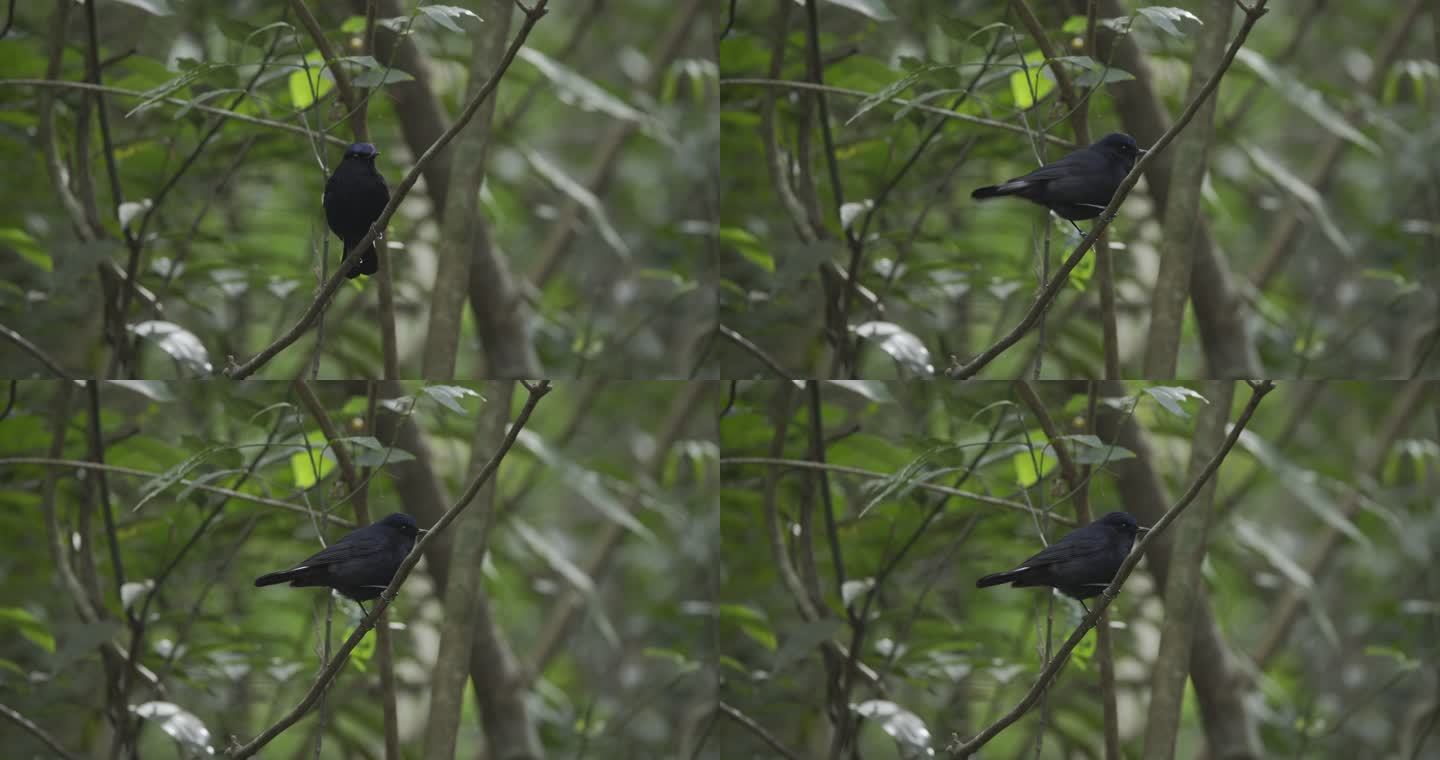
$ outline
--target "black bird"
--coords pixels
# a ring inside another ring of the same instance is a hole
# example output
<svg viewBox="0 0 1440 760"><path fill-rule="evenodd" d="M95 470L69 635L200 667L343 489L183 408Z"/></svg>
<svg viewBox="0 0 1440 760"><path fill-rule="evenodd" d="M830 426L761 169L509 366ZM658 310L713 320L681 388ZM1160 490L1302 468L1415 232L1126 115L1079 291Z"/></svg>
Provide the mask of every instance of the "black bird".
<svg viewBox="0 0 1440 760"><path fill-rule="evenodd" d="M357 603L377 598L390 582L399 566L412 549L418 536L424 533L411 516L401 513L393 513L373 524L353 531L290 569L262 575L253 582L257 588L287 582L294 587L329 586Z"/></svg>
<svg viewBox="0 0 1440 760"><path fill-rule="evenodd" d="M1078 600L1095 597L1107 587L1130 552L1136 535L1150 530L1140 527L1132 514L1117 511L1109 513L1088 525L1072 531L1034 555L1013 570L983 576L975 582L978 589L1010 582L1014 587L1044 586L1053 587Z"/></svg>
<svg viewBox="0 0 1440 760"><path fill-rule="evenodd" d="M367 234L371 226L380 216L389 201L388 189L384 179L375 167L375 158L380 154L371 143L353 143L347 149L341 162L327 181L322 201L329 227L344 243L342 258ZM362 274L373 275L378 272L378 258L373 242L368 250L362 252L346 276L352 279Z"/></svg>
<svg viewBox="0 0 1440 760"><path fill-rule="evenodd" d="M1133 138L1124 133L1112 133L1090 146L1071 153L1028 174L1008 180L1002 184L982 187L973 191L971 197L978 200L1004 196L1017 196L1048 208L1074 225L1075 220L1094 219L1108 205L1119 185L1145 150L1140 149Z"/></svg>

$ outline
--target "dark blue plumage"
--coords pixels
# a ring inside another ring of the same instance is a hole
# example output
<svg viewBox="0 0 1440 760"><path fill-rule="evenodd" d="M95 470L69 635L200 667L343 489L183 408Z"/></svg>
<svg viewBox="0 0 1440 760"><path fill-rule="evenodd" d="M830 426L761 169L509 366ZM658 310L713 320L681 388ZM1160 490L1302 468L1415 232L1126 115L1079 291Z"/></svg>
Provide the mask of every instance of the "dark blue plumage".
<svg viewBox="0 0 1440 760"><path fill-rule="evenodd" d="M374 164L379 153L372 143L355 143L349 146L342 160L327 181L322 201L329 227L344 243L344 253L348 253L368 232L371 226L380 216L389 201L388 187ZM368 249L362 252L346 276L352 279L362 274L372 275L378 272L378 259L374 243Z"/></svg>
<svg viewBox="0 0 1440 760"><path fill-rule="evenodd" d="M1131 550L1137 534L1149 530L1140 527L1133 516L1124 512L1111 512L1088 525L1072 531L1009 571L987 575L977 580L976 586L981 588L1007 583L1017 587L1050 586L1075 599L1086 599L1099 595L1110 583Z"/></svg>
<svg viewBox="0 0 1440 760"><path fill-rule="evenodd" d="M1130 136L1122 133L1112 133L1090 146L1071 153L1028 174L1008 180L1002 184L978 188L972 192L972 198L979 200L1004 196L1016 196L1049 208L1062 218L1073 221L1095 218L1109 203L1124 178L1131 170L1139 157L1145 153Z"/></svg>
<svg viewBox="0 0 1440 760"><path fill-rule="evenodd" d="M255 586L260 587L288 582L295 587L323 586L333 588L345 596L358 602L377 598L392 579L399 566L412 549L418 536L424 533L410 515L394 513L373 524L353 531L290 569L266 574L254 580Z"/></svg>

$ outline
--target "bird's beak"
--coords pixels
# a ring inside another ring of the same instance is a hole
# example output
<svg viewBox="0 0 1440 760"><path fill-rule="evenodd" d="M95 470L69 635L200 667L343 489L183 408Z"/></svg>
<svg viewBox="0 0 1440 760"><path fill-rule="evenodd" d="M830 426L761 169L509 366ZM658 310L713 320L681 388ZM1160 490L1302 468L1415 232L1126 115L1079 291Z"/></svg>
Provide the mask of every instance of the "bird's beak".
<svg viewBox="0 0 1440 760"><path fill-rule="evenodd" d="M429 529L417 528L417 537L422 537L428 533Z"/></svg>
<svg viewBox="0 0 1440 760"><path fill-rule="evenodd" d="M1146 155L1149 151L1148 149L1144 149L1140 148L1137 147L1137 149L1138 155L1142 156Z"/></svg>
<svg viewBox="0 0 1440 760"><path fill-rule="evenodd" d="M1148 533L1152 529L1148 527L1138 526L1137 529L1137 533L1143 535Z"/></svg>

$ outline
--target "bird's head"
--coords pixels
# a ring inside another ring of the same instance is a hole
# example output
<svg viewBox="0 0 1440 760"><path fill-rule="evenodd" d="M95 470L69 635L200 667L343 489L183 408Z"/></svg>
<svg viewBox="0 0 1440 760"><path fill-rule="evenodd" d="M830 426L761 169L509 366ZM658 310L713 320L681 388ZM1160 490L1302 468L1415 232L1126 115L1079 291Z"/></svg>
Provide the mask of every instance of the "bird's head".
<svg viewBox="0 0 1440 760"><path fill-rule="evenodd" d="M355 159L372 161L381 154L372 143L357 142L348 146L344 155L344 159Z"/></svg>
<svg viewBox="0 0 1440 760"><path fill-rule="evenodd" d="M1139 148L1135 140L1127 134L1121 133L1111 133L1102 138L1091 147L1124 160L1127 167L1133 167L1136 160L1148 151Z"/></svg>
<svg viewBox="0 0 1440 760"><path fill-rule="evenodd" d="M1101 518L1097 522L1110 528L1125 534L1131 535L1148 532L1149 528L1141 527L1133 516L1125 512L1116 511L1108 513Z"/></svg>
<svg viewBox="0 0 1440 760"><path fill-rule="evenodd" d="M427 531L418 528L413 517L402 513L392 513L381 520L380 523L401 534L413 538L423 534Z"/></svg>

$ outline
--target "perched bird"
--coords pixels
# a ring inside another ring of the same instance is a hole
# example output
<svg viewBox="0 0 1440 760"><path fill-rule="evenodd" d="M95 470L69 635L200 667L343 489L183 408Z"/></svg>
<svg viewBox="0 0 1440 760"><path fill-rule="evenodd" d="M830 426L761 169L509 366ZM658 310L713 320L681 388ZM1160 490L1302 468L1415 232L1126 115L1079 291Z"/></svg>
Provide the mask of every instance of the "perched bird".
<svg viewBox="0 0 1440 760"><path fill-rule="evenodd" d="M1014 587L1044 586L1053 587L1078 600L1095 597L1109 585L1131 550L1136 535L1150 530L1138 526L1136 519L1127 512L1109 513L1088 525L1072 531L1034 555L1013 570L986 575L976 581L977 589L1011 582Z"/></svg>
<svg viewBox="0 0 1440 760"><path fill-rule="evenodd" d="M1124 133L1112 133L1086 148L1078 150L1022 176L1011 179L1001 184L977 188L970 196L978 200L1004 196L1017 196L1048 208L1074 225L1075 220L1094 219L1108 205L1121 182L1145 150L1139 148L1133 138Z"/></svg>
<svg viewBox="0 0 1440 760"><path fill-rule="evenodd" d="M287 582L294 587L329 586L357 603L377 598L390 582L399 566L412 549L418 536L424 533L411 516L401 513L393 513L373 524L353 531L290 569L266 574L256 579L253 585L261 587Z"/></svg>
<svg viewBox="0 0 1440 760"><path fill-rule="evenodd" d="M358 244L381 214L389 201L388 189L384 179L375 167L375 158L380 154L371 143L353 143L347 149L342 160L327 181L322 201L329 227L345 243L342 257ZM378 258L373 241L368 250L362 252L346 276L352 279L362 274L372 275L378 272Z"/></svg>

